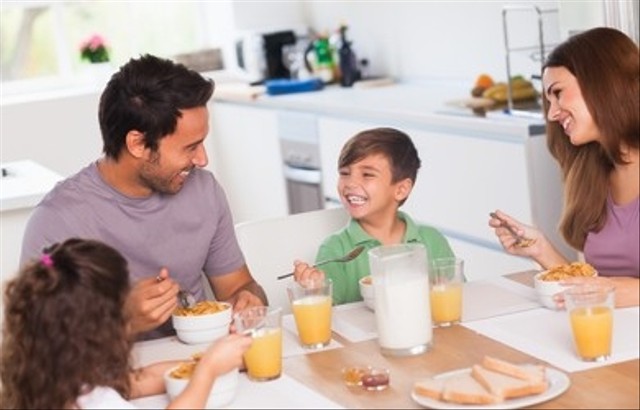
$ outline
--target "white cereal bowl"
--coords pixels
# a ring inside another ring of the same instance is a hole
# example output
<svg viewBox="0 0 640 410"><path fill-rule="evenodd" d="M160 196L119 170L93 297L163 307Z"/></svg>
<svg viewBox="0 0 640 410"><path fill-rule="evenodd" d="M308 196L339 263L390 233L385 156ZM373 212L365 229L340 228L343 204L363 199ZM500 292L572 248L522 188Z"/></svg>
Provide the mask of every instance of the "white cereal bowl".
<svg viewBox="0 0 640 410"><path fill-rule="evenodd" d="M566 287L559 284L562 279L552 280L542 280L549 273L549 269L534 275L534 286L540 302L546 307L553 310L559 310L553 298L555 294L563 292L566 288ZM592 276L597 276L597 271L593 270ZM563 277L571 277L566 275Z"/></svg>
<svg viewBox="0 0 640 410"><path fill-rule="evenodd" d="M237 368L218 377L215 381L213 387L210 392L204 408L211 409L225 407L233 401L236 395L239 381L239 372ZM187 385L190 379L178 379L170 376L171 372L179 367L177 366L165 372L164 379L167 393L171 400L175 399L184 389Z"/></svg>
<svg viewBox="0 0 640 410"><path fill-rule="evenodd" d="M178 337L183 342L189 344L198 344L209 343L218 339L229 333L229 328L232 318L232 309L230 304L225 302L217 302L220 304L225 305L225 309L215 313L185 316L172 314L172 323Z"/></svg>
<svg viewBox="0 0 640 410"><path fill-rule="evenodd" d="M534 286L540 302L546 307L553 310L557 310L558 309L554 300L553 299L553 295L564 291L565 287L561 286L558 281L545 281L540 278L548 271L544 271L539 273L534 276Z"/></svg>
<svg viewBox="0 0 640 410"><path fill-rule="evenodd" d="M375 305L374 290L373 285L371 280L371 276L365 276L359 280L359 286L360 292L366 306L371 310L375 311Z"/></svg>

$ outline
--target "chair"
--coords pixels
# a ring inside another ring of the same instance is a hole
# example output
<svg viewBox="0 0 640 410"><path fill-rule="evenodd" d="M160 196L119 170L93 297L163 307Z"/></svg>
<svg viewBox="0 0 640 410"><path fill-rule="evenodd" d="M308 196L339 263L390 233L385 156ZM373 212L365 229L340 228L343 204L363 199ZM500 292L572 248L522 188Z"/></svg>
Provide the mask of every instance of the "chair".
<svg viewBox="0 0 640 410"><path fill-rule="evenodd" d="M348 213L342 208L332 208L289 215L284 217L242 222L235 226L235 232L249 268L253 276L263 288L267 295L270 306L279 306L283 308L283 313L289 313L291 309L286 290L286 286L293 278L277 280L277 276L293 271L293 261L297 259L310 263L314 262L319 247L322 241L328 236L346 225L349 219Z"/></svg>

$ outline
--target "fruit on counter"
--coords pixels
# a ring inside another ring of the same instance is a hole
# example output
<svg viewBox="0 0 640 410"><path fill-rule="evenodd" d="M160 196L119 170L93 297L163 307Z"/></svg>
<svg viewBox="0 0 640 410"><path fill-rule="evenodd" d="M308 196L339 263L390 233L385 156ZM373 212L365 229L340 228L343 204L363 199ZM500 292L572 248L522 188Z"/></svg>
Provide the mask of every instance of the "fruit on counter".
<svg viewBox="0 0 640 410"><path fill-rule="evenodd" d="M474 86L470 94L474 97L481 97L484 91L494 85L494 81L490 75L486 74L480 74L476 79Z"/></svg>
<svg viewBox="0 0 640 410"><path fill-rule="evenodd" d="M490 75L486 74L482 74L477 77L475 84L476 87L482 87L486 89L494 85L494 81Z"/></svg>
<svg viewBox="0 0 640 410"><path fill-rule="evenodd" d="M538 94L532 83L521 76L513 76L510 81L513 101L521 101L535 99ZM506 102L508 99L508 93L507 84L503 82L500 82L482 92L482 97L491 99L497 102Z"/></svg>

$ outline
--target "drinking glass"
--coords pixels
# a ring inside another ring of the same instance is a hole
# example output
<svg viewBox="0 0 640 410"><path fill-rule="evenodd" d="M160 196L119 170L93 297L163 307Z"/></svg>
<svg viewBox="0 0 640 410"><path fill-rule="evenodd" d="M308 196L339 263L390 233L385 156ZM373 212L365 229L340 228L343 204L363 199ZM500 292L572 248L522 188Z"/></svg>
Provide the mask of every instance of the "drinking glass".
<svg viewBox="0 0 640 410"><path fill-rule="evenodd" d="M614 288L610 286L593 284L586 284L572 287L564 291L565 304L568 313L577 355L584 361L594 361L599 362L607 360L611 353L613 326L614 294Z"/></svg>
<svg viewBox="0 0 640 410"><path fill-rule="evenodd" d="M463 272L464 264L462 259L453 257L439 258L432 261L429 274L430 282L430 299L432 319L434 326L439 327L447 327L460 322L462 314L462 300Z"/></svg>
<svg viewBox="0 0 640 410"><path fill-rule="evenodd" d="M292 305L292 310L296 324L300 341L302 346L309 349L316 349L329 345L331 338L332 291L332 281L329 279L313 280L301 283L297 281L290 283L287 288L287 292Z"/></svg>
<svg viewBox="0 0 640 410"><path fill-rule="evenodd" d="M279 378L282 370L282 343L281 308L272 308L261 306L244 309L234 315L234 322L238 333L250 334L253 340L250 347L243 356L249 378L255 381L267 381Z"/></svg>

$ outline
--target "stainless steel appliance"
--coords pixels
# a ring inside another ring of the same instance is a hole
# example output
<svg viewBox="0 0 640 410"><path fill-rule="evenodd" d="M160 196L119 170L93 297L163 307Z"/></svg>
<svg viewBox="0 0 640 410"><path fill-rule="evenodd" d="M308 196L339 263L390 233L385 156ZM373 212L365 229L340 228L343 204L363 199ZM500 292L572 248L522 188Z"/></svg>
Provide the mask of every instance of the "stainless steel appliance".
<svg viewBox="0 0 640 410"><path fill-rule="evenodd" d="M315 115L291 112L281 112L278 119L278 128L283 164L283 174L285 179L289 211L290 215L324 208L324 202L322 190L322 174L321 170L316 119Z"/></svg>

